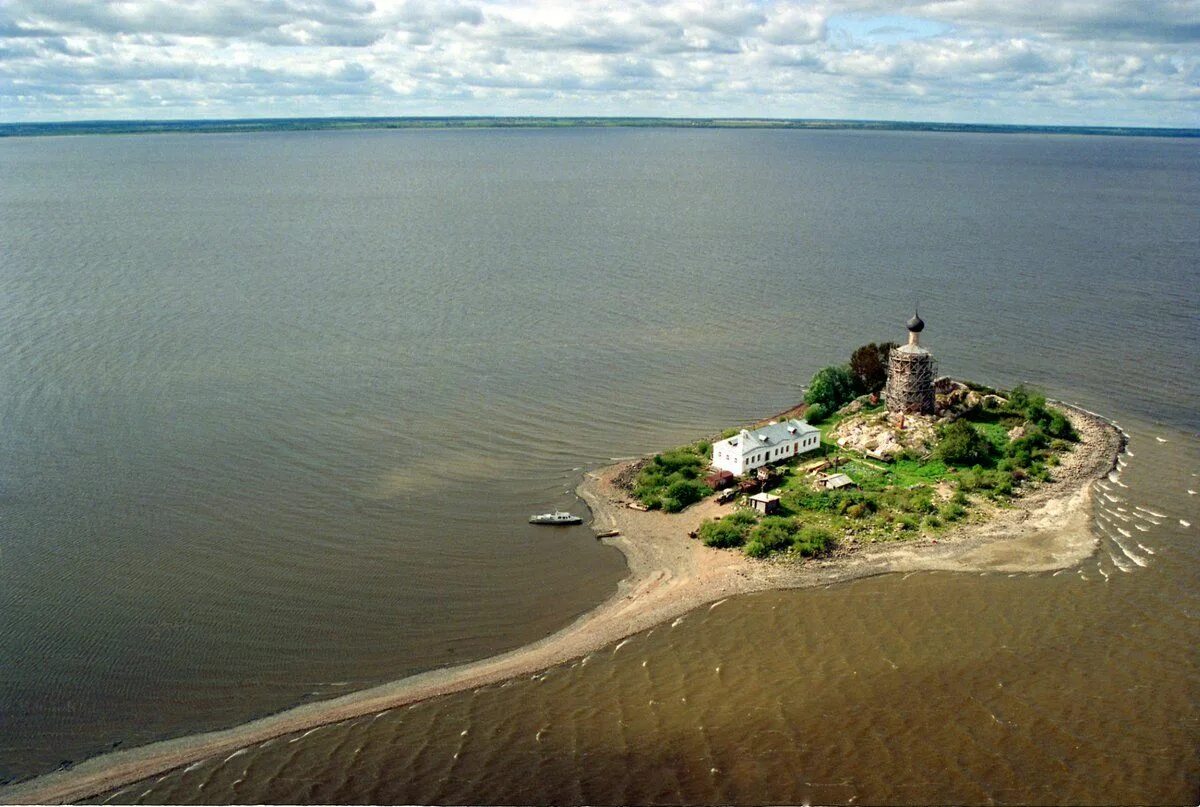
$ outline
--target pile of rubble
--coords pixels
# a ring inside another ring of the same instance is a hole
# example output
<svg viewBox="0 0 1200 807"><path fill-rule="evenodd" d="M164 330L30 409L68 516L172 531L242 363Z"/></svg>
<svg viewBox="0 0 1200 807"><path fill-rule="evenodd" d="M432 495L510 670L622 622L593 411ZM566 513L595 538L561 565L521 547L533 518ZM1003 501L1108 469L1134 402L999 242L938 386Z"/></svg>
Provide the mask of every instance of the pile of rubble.
<svg viewBox="0 0 1200 807"><path fill-rule="evenodd" d="M939 418L944 421L955 417L965 411L977 406L986 399L1004 400L994 395L981 395L963 383L944 376L935 380L935 412Z"/></svg>
<svg viewBox="0 0 1200 807"><path fill-rule="evenodd" d="M936 445L935 419L927 416L915 415L906 415L902 427L892 422L886 413L881 412L847 417L830 434L840 447L858 452L870 457L890 462L903 452L909 451L922 455L927 454Z"/></svg>

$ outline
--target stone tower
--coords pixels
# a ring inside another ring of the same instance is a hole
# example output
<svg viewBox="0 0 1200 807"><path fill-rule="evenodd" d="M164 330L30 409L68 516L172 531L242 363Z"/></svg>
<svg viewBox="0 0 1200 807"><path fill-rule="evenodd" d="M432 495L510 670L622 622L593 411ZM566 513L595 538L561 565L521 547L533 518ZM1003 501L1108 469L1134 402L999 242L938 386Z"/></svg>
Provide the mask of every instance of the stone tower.
<svg viewBox="0 0 1200 807"><path fill-rule="evenodd" d="M933 414L935 402L934 384L936 366L931 353L919 344L920 334L925 324L915 312L913 317L906 323L909 334L908 343L894 349L890 352L885 397L887 409L890 414Z"/></svg>

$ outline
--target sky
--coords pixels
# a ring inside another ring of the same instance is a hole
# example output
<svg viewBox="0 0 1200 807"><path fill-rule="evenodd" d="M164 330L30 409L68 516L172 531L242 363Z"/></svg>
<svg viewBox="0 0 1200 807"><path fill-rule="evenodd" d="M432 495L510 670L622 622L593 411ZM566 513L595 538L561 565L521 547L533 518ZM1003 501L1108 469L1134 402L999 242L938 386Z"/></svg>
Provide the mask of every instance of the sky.
<svg viewBox="0 0 1200 807"><path fill-rule="evenodd" d="M0 0L0 121L338 116L516 115L824 118L1017 124L1200 127L1200 0L816 0L669 0L618 2L575 0Z"/></svg>

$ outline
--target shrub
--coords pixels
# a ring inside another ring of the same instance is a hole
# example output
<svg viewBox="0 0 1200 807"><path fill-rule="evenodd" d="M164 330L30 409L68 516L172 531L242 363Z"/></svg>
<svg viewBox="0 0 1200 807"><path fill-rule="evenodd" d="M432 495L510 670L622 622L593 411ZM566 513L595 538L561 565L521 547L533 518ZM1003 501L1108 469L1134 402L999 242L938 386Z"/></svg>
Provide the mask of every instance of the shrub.
<svg viewBox="0 0 1200 807"><path fill-rule="evenodd" d="M709 492L707 486L700 482L692 480L679 480L670 484L666 489L666 493L662 498L662 508L668 512L676 512L701 499Z"/></svg>
<svg viewBox="0 0 1200 807"><path fill-rule="evenodd" d="M825 553L835 544L836 538L830 531L822 528L810 526L800 530L793 539L793 549L803 556L810 557Z"/></svg>
<svg viewBox="0 0 1200 807"><path fill-rule="evenodd" d="M924 521L926 525L931 528L937 528L942 526L942 520L936 515L927 515Z"/></svg>
<svg viewBox="0 0 1200 807"><path fill-rule="evenodd" d="M933 490L923 486L910 489L892 489L881 495L886 504L896 509L911 513L922 514L934 512L936 508L933 502Z"/></svg>
<svg viewBox="0 0 1200 807"><path fill-rule="evenodd" d="M945 426L940 430L940 440L936 452L939 458L948 464L962 466L981 464L989 459L993 445L976 428L966 421L959 419Z"/></svg>
<svg viewBox="0 0 1200 807"><path fill-rule="evenodd" d="M788 503L799 509L823 512L835 512L843 499L842 494L835 492L802 488L789 495Z"/></svg>
<svg viewBox="0 0 1200 807"><path fill-rule="evenodd" d="M848 507L845 513L849 517L857 519L869 518L873 513L873 508L872 503L866 502L859 502Z"/></svg>
<svg viewBox="0 0 1200 807"><path fill-rule="evenodd" d="M821 369L812 377L805 396L805 403L821 405L830 414L855 397L855 378L846 366L830 366Z"/></svg>
<svg viewBox="0 0 1200 807"><path fill-rule="evenodd" d="M901 514L895 520L896 527L900 530L905 531L917 530L919 524L917 518L910 514Z"/></svg>
<svg viewBox="0 0 1200 807"><path fill-rule="evenodd" d="M725 517L724 520L744 528L756 524L758 520L757 516L750 510L742 509L734 512Z"/></svg>
<svg viewBox="0 0 1200 807"><path fill-rule="evenodd" d="M760 559L768 556L772 550L767 548L764 544L756 540L750 542L745 546L743 551L747 556Z"/></svg>
<svg viewBox="0 0 1200 807"><path fill-rule="evenodd" d="M765 517L750 533L751 543L756 543L765 548L768 553L784 548L791 544L798 527L793 519L782 517Z"/></svg>
<svg viewBox="0 0 1200 807"><path fill-rule="evenodd" d="M653 459L653 464L670 474L681 473L690 478L694 478L704 466L707 460L688 450L682 449L655 455Z"/></svg>
<svg viewBox="0 0 1200 807"><path fill-rule="evenodd" d="M745 527L732 523L727 519L707 522L700 527L698 531L700 539L706 546L717 548L727 548L741 546L745 541Z"/></svg>
<svg viewBox="0 0 1200 807"><path fill-rule="evenodd" d="M807 406L804 412L805 420L811 424L818 424L824 421L831 412L825 405L819 404L812 404Z"/></svg>
<svg viewBox="0 0 1200 807"><path fill-rule="evenodd" d="M966 515L967 511L962 504L952 500L941 506L939 513L941 519L947 522L957 521Z"/></svg>

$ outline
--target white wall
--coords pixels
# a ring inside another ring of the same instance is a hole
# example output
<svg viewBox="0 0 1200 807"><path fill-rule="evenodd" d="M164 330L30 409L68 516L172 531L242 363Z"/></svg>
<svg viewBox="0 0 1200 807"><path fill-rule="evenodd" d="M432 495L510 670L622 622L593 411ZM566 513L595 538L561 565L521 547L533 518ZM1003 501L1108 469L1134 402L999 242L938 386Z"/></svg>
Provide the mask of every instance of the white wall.
<svg viewBox="0 0 1200 807"><path fill-rule="evenodd" d="M820 443L820 434L799 435L794 439L772 445L752 448L747 456L743 456L744 444L753 446L758 444L757 439L744 430L737 438L739 445L731 446L727 440L714 443L712 451L712 465L719 470L726 470L739 476L752 471L764 465L782 461L817 449Z"/></svg>

